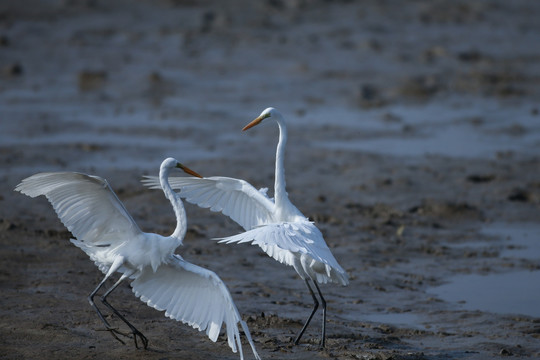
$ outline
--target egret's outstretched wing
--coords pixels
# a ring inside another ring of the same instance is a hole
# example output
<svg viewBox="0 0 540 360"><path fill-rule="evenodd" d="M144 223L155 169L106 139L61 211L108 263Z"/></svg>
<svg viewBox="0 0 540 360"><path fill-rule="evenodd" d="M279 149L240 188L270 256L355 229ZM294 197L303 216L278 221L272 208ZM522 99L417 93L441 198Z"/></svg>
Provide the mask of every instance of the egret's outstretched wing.
<svg viewBox="0 0 540 360"><path fill-rule="evenodd" d="M22 180L15 190L31 197L43 195L49 200L61 221L76 238L90 246L107 246L139 235L141 231L116 195L112 190L105 179L80 173L66 172L57 172L53 173L39 173Z"/></svg>
<svg viewBox="0 0 540 360"><path fill-rule="evenodd" d="M249 230L261 224L272 222L272 214L275 206L272 200L267 197L264 191L260 191L244 180L226 177L211 177L205 178L179 177L170 177L169 182L172 188L180 190L179 195L187 201L204 208L210 208L211 211L221 212L231 218L246 230ZM144 184L152 188L160 188L159 179L153 176L147 176L143 181Z"/></svg>
<svg viewBox="0 0 540 360"><path fill-rule="evenodd" d="M246 324L241 318L239 313L227 288L220 278L213 272L187 262L177 255L172 255L170 259L154 272L150 269L143 271L140 276L131 283L133 292L144 302L160 311L165 310L166 316L190 325L200 331L204 331L212 341L216 341L223 323L225 323L229 346L235 353L239 348L242 359L242 350L239 331L237 325L239 321L257 359L259 359Z"/></svg>
<svg viewBox="0 0 540 360"><path fill-rule="evenodd" d="M292 266L299 266L295 262L299 258L295 254L300 255L304 254L315 261L319 262L325 269L320 269L322 277L314 273L309 273L312 278L317 278L323 283L329 280L346 285L348 282L348 277L346 273L334 257L327 245L319 229L312 223L308 221L298 221L296 222L284 222L267 224L239 234L228 237L217 239L222 243L244 243L249 242L260 247L270 256L282 263ZM304 270L310 272L310 266L306 266Z"/></svg>

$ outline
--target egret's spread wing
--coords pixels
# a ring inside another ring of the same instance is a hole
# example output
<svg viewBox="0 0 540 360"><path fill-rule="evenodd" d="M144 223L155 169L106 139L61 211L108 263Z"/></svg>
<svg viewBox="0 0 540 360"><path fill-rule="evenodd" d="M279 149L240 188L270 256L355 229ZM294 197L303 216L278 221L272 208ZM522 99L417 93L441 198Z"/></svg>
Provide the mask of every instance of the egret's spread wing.
<svg viewBox="0 0 540 360"><path fill-rule="evenodd" d="M141 233L139 228L109 185L105 179L80 173L63 172L55 173L39 173L22 180L15 190L31 197L43 195L49 200L61 221L74 236L79 240L95 246L106 246L116 241L123 241Z"/></svg>
<svg viewBox="0 0 540 360"><path fill-rule="evenodd" d="M169 183L173 189L180 189L179 195L187 201L204 208L210 208L211 211L221 212L231 218L245 229L249 230L257 226L265 223L272 222L272 215L274 207L273 201L267 197L265 191L260 191L244 180L225 177L194 178L190 177L169 177ZM143 181L144 184L153 188L159 188L159 179L156 177L148 176Z"/></svg>
<svg viewBox="0 0 540 360"><path fill-rule="evenodd" d="M332 254L318 228L312 223L308 221L298 221L296 222L284 222L267 224L239 234L228 237L217 239L222 243L241 243L250 242L255 245L259 245L264 251L277 260L292 266L293 259L287 259L288 252L296 254L306 254L315 260L345 273Z"/></svg>
<svg viewBox="0 0 540 360"><path fill-rule="evenodd" d="M221 326L225 323L229 346L236 353L237 347L242 351L239 331L236 323L240 323L256 357L259 358L256 352L247 326L242 320L230 294L226 286L220 278L213 272L187 262L177 255L173 255L167 262L162 265L154 272L150 269L142 272L140 276L131 283L133 292L144 302L160 311L165 310L166 316L187 324L201 331L205 331L209 338L215 342L220 332Z"/></svg>

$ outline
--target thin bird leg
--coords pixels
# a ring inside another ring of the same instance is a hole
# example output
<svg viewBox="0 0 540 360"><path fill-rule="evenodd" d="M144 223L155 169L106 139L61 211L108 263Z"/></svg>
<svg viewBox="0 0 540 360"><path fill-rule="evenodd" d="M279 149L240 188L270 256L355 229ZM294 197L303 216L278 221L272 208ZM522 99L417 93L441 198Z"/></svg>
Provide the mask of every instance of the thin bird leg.
<svg viewBox="0 0 540 360"><path fill-rule="evenodd" d="M130 328L132 332L135 345L138 350L138 346L137 337L141 339L144 349L147 349L148 343L148 339L137 329L117 310L107 301L107 297L112 293L126 277L128 277L134 273L134 271L129 273L124 273L118 281L101 297L101 302L105 305L111 310Z"/></svg>
<svg viewBox="0 0 540 360"><path fill-rule="evenodd" d="M309 283L309 279L305 279L305 282L312 296L314 302L314 306L312 311L310 315L304 325L294 342L295 345L299 345L298 344L305 331L316 311L318 309L319 303L314 292L313 291Z"/></svg>
<svg viewBox="0 0 540 360"><path fill-rule="evenodd" d="M105 325L107 330L111 333L114 338L120 342L125 345L125 342L117 336L117 334L125 336L129 336L130 335L126 334L120 332L109 324L99 309L96 305L93 299L96 294L103 285L110 275L106 275L105 277L88 297L88 300L90 304L95 310L97 313L99 317Z"/></svg>
<svg viewBox="0 0 540 360"><path fill-rule="evenodd" d="M323 311L322 330L322 336L320 344L320 349L322 349L325 347L326 327L326 311L327 307L326 306L326 302L318 285L316 281L314 279L313 281L319 294L322 304Z"/></svg>

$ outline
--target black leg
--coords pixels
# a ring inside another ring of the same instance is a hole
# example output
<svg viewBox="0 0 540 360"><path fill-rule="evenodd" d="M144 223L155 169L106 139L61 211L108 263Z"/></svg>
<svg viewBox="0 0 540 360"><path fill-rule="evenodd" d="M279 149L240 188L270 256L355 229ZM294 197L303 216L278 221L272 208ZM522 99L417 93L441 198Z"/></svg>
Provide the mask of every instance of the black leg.
<svg viewBox="0 0 540 360"><path fill-rule="evenodd" d="M321 350L325 347L326 327L326 302L316 281L313 281L316 287L320 297L322 304L323 311L322 330L322 335L320 345Z"/></svg>
<svg viewBox="0 0 540 360"><path fill-rule="evenodd" d="M314 302L314 306L312 311L310 315L304 325L294 342L295 345L299 345L298 344L306 329L314 315L317 309L318 309L319 303L309 283L309 279L305 279L305 282L312 296Z"/></svg>
<svg viewBox="0 0 540 360"><path fill-rule="evenodd" d="M123 344L125 344L125 342L116 335L119 335L128 336L128 335L120 332L116 329L110 326L110 325L104 317L100 310L99 309L96 305L93 299L96 294L103 285L109 276L110 275L106 275L105 277L88 297L88 300L91 306L93 307L104 324L106 328L111 334L114 338Z"/></svg>
<svg viewBox="0 0 540 360"><path fill-rule="evenodd" d="M137 329L118 311L107 301L107 297L112 293L125 278L132 274L124 274L101 298L102 303L105 305L116 315L130 328L133 335L134 341L136 348L140 348L138 347L137 336L141 339L144 349L147 349L148 341L146 337Z"/></svg>

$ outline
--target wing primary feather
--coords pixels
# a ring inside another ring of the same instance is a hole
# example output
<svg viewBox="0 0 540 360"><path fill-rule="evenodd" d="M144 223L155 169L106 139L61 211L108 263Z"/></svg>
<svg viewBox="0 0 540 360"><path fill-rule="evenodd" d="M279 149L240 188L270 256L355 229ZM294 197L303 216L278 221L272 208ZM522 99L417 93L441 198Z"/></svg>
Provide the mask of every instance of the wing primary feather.
<svg viewBox="0 0 540 360"><path fill-rule="evenodd" d="M141 181L143 184L151 189L161 189L161 185L158 177L156 176L151 176L145 175Z"/></svg>
<svg viewBox="0 0 540 360"><path fill-rule="evenodd" d="M150 270L142 271L140 276L132 282L132 288L135 295L148 304L158 309L164 308L168 316L188 324L201 331L205 331L207 335L212 341L216 341L219 335L221 327L225 325L229 345L234 352L238 350L242 352L238 324L241 320L239 313L227 288L215 273L186 262L178 256L172 256L168 261L157 269L155 273ZM259 359L250 335L246 335L256 358ZM250 332L241 324L245 334ZM170 287L176 289L168 295Z"/></svg>

